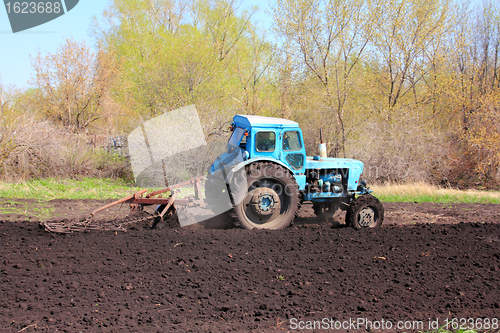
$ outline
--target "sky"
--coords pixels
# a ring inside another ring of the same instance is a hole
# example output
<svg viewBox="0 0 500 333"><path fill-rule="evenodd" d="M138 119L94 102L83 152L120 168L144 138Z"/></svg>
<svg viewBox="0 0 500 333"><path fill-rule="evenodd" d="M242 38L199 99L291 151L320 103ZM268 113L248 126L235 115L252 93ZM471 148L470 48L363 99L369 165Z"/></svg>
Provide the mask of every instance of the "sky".
<svg viewBox="0 0 500 333"><path fill-rule="evenodd" d="M35 57L40 49L43 54L47 52L54 53L67 38L72 38L79 42L86 41L87 45L91 46L95 45L95 40L91 34L91 26L93 17L102 18L102 12L111 4L111 0L80 0L72 10L57 18L46 23L24 31L13 33L8 19L6 7L0 5L0 84L6 87L16 87L24 90L32 86L28 83L33 73L31 62L31 57ZM268 5L268 0L242 0L242 9L249 9L253 6L257 6L263 11L253 16L253 20L266 20L264 12ZM267 22L262 25L269 27L269 23Z"/></svg>
<svg viewBox="0 0 500 333"><path fill-rule="evenodd" d="M92 17L101 15L105 8L109 7L110 1L106 0L80 0L76 7L60 17L46 23L27 30L13 34L11 28L5 7L0 5L0 82L6 87L14 85L18 88L24 89L31 87L28 83L31 77L32 72L31 60L30 56L36 56L39 49L42 53L46 51L53 53L56 52L60 45L63 44L66 38L73 38L77 41L87 41L87 45L93 45L95 40L91 37L90 30Z"/></svg>

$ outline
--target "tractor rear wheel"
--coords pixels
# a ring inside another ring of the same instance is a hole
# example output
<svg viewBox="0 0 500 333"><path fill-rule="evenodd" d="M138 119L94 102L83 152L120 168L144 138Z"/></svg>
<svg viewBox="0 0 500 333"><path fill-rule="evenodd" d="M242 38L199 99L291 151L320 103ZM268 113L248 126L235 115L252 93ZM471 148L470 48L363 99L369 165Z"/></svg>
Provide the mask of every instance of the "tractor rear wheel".
<svg viewBox="0 0 500 333"><path fill-rule="evenodd" d="M382 224L384 217L384 209L382 203L375 197L371 195L367 194L359 197L353 200L347 210L346 217L346 221L347 225L352 227L357 230L365 228L378 228Z"/></svg>
<svg viewBox="0 0 500 333"><path fill-rule="evenodd" d="M259 162L247 166L245 170L247 185L235 194L235 212L240 226L246 229L282 229L288 227L296 217L300 203L298 186L292 174L285 168L277 164L270 162Z"/></svg>

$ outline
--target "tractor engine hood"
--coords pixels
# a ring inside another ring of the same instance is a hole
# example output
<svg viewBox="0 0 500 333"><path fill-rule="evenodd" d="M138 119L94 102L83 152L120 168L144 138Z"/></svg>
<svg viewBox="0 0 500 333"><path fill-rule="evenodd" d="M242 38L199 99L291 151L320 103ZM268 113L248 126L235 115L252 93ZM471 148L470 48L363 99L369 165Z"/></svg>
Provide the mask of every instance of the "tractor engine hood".
<svg viewBox="0 0 500 333"><path fill-rule="evenodd" d="M306 169L328 169L349 168L360 169L362 172L364 164L361 161L352 159L342 158L329 158L331 157L316 159L312 157L307 157L306 164Z"/></svg>
<svg viewBox="0 0 500 333"><path fill-rule="evenodd" d="M355 191L359 183L359 179L363 170L364 163L360 161L352 159L340 158L331 158L307 157L306 162L306 169L311 170L338 169L349 169L349 174L347 186L349 191Z"/></svg>

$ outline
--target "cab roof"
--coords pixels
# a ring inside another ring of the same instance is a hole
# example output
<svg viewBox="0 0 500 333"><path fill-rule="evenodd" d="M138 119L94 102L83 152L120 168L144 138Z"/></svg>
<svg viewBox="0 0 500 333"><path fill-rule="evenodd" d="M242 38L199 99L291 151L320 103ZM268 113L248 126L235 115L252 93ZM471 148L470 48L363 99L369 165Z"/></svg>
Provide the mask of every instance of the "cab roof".
<svg viewBox="0 0 500 333"><path fill-rule="evenodd" d="M293 128L298 128L299 124L296 122L290 120L279 118L268 117L251 115L235 115L233 121L239 126L244 127L248 129L252 127L282 128L284 127Z"/></svg>

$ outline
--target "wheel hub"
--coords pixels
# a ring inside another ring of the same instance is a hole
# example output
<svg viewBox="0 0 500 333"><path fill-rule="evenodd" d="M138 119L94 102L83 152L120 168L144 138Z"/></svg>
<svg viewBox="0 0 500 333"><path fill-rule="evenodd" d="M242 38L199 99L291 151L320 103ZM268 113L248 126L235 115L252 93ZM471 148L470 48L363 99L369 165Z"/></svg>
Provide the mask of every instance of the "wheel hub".
<svg viewBox="0 0 500 333"><path fill-rule="evenodd" d="M263 217L271 215L280 207L279 198L274 190L267 188L260 188L254 192L250 203L252 209L255 214Z"/></svg>
<svg viewBox="0 0 500 333"><path fill-rule="evenodd" d="M359 223L361 227L369 227L375 224L376 223L375 218L375 212L372 207L367 207L362 209L359 213Z"/></svg>

